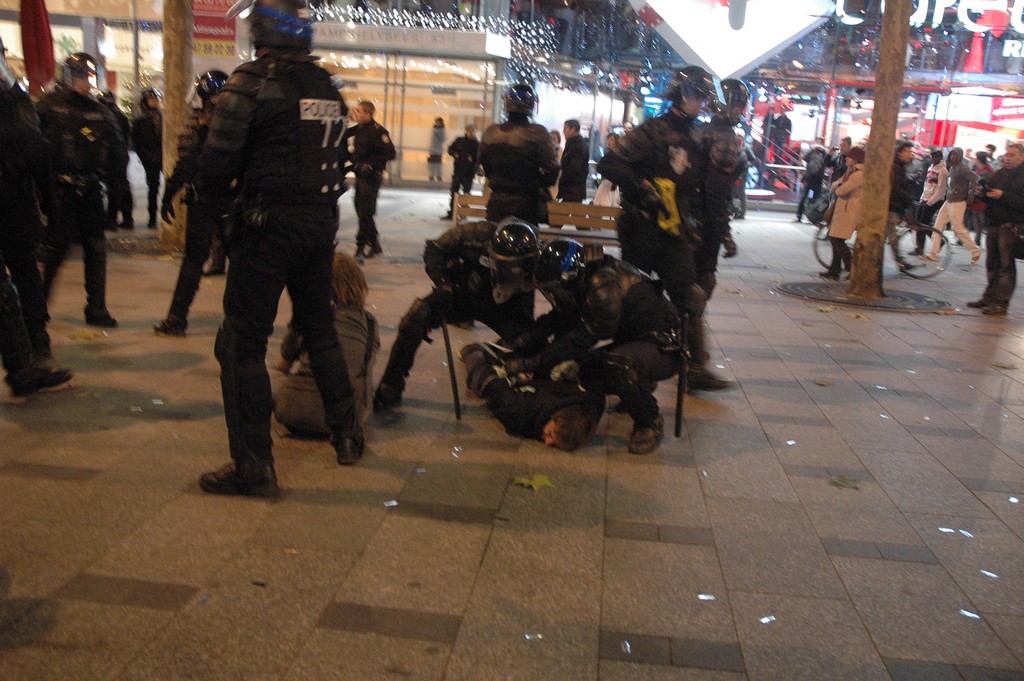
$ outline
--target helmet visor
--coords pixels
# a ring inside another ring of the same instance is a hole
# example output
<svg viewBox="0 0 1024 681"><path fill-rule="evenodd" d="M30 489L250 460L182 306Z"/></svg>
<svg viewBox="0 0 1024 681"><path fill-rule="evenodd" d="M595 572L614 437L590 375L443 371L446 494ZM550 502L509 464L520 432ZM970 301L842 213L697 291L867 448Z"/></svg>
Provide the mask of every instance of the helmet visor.
<svg viewBox="0 0 1024 681"><path fill-rule="evenodd" d="M497 256L492 253L490 257L490 266L493 296L496 303L504 303L517 294L531 292L534 288L533 272L537 256L509 257Z"/></svg>

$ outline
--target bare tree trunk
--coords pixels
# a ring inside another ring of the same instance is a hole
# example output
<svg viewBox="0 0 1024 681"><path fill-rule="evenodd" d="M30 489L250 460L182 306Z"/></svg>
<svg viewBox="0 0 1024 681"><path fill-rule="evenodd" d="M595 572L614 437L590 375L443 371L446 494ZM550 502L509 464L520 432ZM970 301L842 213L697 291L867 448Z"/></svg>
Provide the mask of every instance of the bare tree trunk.
<svg viewBox="0 0 1024 681"><path fill-rule="evenodd" d="M893 165L898 114L903 95L903 84L912 0L888 0L884 10L871 129L866 159L864 187L857 224L857 235L853 255L849 294L867 299L879 299L885 296L882 286L882 264L884 256L886 223L888 214L888 199L891 189L890 171Z"/></svg>
<svg viewBox="0 0 1024 681"><path fill-rule="evenodd" d="M177 162L177 141L191 110L185 99L193 77L191 70L192 50L192 12L190 0L164 0L163 35L165 88L163 130L163 170L165 178L169 178ZM160 243L168 247L181 247L184 242L185 210L178 209L173 224L161 223Z"/></svg>

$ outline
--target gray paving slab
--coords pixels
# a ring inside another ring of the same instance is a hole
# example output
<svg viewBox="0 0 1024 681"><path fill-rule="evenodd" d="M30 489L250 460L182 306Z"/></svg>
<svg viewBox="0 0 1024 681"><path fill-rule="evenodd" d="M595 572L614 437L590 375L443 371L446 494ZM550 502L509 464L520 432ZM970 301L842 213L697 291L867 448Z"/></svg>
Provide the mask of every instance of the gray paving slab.
<svg viewBox="0 0 1024 681"><path fill-rule="evenodd" d="M376 635L320 629L314 632L299 652L292 665L281 678L285 681L300 681L308 679L365 679L369 681L392 681L397 678L419 681L440 681L443 677L451 647L437 643Z"/></svg>
<svg viewBox="0 0 1024 681"><path fill-rule="evenodd" d="M749 500L710 498L708 506L726 584L730 590L743 589L764 593L799 595L839 599L844 596L841 584L809 520L799 505Z"/></svg>
<svg viewBox="0 0 1024 681"><path fill-rule="evenodd" d="M883 680L888 678L885 668L855 609L849 601L759 594L735 590L732 594L732 605L749 679L848 679L852 681ZM830 636L822 637L822 631L832 632Z"/></svg>

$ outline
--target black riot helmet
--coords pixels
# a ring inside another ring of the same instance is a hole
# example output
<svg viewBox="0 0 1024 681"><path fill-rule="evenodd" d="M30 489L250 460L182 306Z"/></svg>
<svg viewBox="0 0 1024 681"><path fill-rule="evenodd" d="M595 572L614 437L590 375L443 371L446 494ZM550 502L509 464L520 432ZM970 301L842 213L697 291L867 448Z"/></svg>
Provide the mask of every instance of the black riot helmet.
<svg viewBox="0 0 1024 681"><path fill-rule="evenodd" d="M65 60L62 65L62 80L64 84L71 87L73 78L87 78L92 82L96 82L97 72L97 60L89 54L82 52L70 54Z"/></svg>
<svg viewBox="0 0 1024 681"><path fill-rule="evenodd" d="M576 306L576 296L584 275L586 264L583 246L576 240L558 237L545 243L539 253L534 273L536 285L555 310L562 310Z"/></svg>
<svg viewBox="0 0 1024 681"><path fill-rule="evenodd" d="M220 93L229 78L228 74L223 71L217 70L209 70L197 76L194 82L194 88L196 93L204 103L212 97Z"/></svg>
<svg viewBox="0 0 1024 681"><path fill-rule="evenodd" d="M531 85L521 82L513 85L506 89L503 99L506 112L510 114L513 113L519 113L529 115L533 115L539 102L539 99L534 89Z"/></svg>
<svg viewBox="0 0 1024 681"><path fill-rule="evenodd" d="M156 100L158 104L162 99L162 93L156 88L151 87L142 90L140 94L140 104L145 109L156 109L160 107L150 105L149 101L151 98Z"/></svg>
<svg viewBox="0 0 1024 681"><path fill-rule="evenodd" d="M488 246L488 256L493 295L496 303L507 302L514 294L532 291L534 287L533 276L540 248L540 243L532 225L510 216L499 223Z"/></svg>
<svg viewBox="0 0 1024 681"><path fill-rule="evenodd" d="M715 78L703 68L695 65L689 65L678 71L666 94L666 98L675 106L680 106L685 98L690 98L705 102L713 102L720 99L720 86Z"/></svg>
<svg viewBox="0 0 1024 681"><path fill-rule="evenodd" d="M732 125L738 124L743 117L749 107L750 93L746 85L741 81L737 79L726 79L721 82L721 88L723 96L724 109L723 113Z"/></svg>
<svg viewBox="0 0 1024 681"><path fill-rule="evenodd" d="M310 11L306 0L243 0L229 11L229 16L240 5L251 4L252 10L249 18L252 37L255 48L275 48L287 50L299 50L308 52L312 46L313 28Z"/></svg>

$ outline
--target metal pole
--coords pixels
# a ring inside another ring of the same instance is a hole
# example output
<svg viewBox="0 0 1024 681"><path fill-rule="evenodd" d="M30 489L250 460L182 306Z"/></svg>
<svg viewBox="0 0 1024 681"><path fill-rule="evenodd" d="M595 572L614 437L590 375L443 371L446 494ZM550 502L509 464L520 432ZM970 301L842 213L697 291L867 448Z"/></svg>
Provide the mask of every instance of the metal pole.
<svg viewBox="0 0 1024 681"><path fill-rule="evenodd" d="M140 91L140 70L139 47L139 30L137 16L137 0L132 0L131 7L131 13L133 44L133 84L134 82L133 101L136 106L133 107L133 115L137 115L141 108Z"/></svg>
<svg viewBox="0 0 1024 681"><path fill-rule="evenodd" d="M453 359L449 334L446 319L442 317L441 323L451 384L456 419L461 421L461 405L459 396L457 379Z"/></svg>

